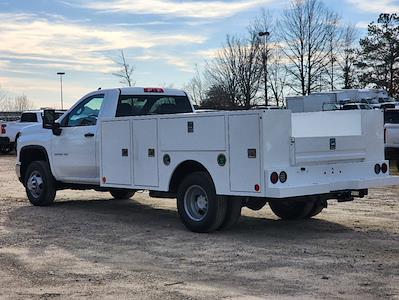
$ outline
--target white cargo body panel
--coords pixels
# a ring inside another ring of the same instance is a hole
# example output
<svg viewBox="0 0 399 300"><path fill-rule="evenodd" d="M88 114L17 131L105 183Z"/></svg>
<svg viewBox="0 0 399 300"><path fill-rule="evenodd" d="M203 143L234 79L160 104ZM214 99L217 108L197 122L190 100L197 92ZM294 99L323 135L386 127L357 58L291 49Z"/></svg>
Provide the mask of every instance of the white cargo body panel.
<svg viewBox="0 0 399 300"><path fill-rule="evenodd" d="M160 118L160 147L162 151L224 151L226 148L226 142L225 119L223 115L217 116L203 116L191 118L184 117L168 118Z"/></svg>

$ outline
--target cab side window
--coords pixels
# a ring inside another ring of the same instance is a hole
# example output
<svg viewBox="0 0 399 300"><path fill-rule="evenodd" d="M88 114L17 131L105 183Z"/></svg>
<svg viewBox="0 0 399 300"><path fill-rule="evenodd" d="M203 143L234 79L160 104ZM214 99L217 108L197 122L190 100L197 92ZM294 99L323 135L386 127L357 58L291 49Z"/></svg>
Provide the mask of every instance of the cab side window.
<svg viewBox="0 0 399 300"><path fill-rule="evenodd" d="M104 95L95 95L84 100L69 113L65 126L69 127L82 126L91 126L96 125L98 116L104 99Z"/></svg>

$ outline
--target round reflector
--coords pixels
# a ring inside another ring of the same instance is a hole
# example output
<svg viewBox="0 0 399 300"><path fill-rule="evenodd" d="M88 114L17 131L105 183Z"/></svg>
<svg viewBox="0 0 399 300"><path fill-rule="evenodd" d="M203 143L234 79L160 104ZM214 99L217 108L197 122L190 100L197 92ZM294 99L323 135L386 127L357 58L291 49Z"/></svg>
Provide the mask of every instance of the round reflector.
<svg viewBox="0 0 399 300"><path fill-rule="evenodd" d="M386 173L388 169L388 167L386 163L383 163L381 167L381 171L384 173Z"/></svg>
<svg viewBox="0 0 399 300"><path fill-rule="evenodd" d="M284 171L282 171L279 175L279 179L281 183L285 183L287 179L287 173Z"/></svg>
<svg viewBox="0 0 399 300"><path fill-rule="evenodd" d="M279 174L278 176L277 172L273 172L270 177L271 182L274 184L275 184L277 183L279 179Z"/></svg>
<svg viewBox="0 0 399 300"><path fill-rule="evenodd" d="M375 164L374 169L375 173L378 174L381 172L381 166L379 164Z"/></svg>

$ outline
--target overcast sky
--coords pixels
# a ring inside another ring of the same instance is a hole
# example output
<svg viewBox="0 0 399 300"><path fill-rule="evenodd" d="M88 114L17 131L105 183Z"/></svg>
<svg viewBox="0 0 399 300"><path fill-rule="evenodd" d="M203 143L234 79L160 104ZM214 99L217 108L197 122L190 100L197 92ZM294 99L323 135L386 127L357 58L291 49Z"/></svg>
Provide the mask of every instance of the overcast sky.
<svg viewBox="0 0 399 300"><path fill-rule="evenodd" d="M286 0L222 0L216 1L158 0L0 0L0 87L13 95L25 94L39 106L49 106L56 107L59 103L59 80L56 73L60 71L66 72L64 79L64 98L68 107L86 93L98 88L119 87L119 80L111 74L116 69L112 59L117 53L117 49L125 49L128 60L136 66L135 77L137 86L167 86L182 87L193 75L196 63L202 65L206 59L210 59L217 48L221 46L226 34L243 33L250 20L257 16L261 8L268 9L277 15L289 4ZM399 0L325 0L325 4L340 14L345 22L350 22L363 29L382 12L399 12Z"/></svg>

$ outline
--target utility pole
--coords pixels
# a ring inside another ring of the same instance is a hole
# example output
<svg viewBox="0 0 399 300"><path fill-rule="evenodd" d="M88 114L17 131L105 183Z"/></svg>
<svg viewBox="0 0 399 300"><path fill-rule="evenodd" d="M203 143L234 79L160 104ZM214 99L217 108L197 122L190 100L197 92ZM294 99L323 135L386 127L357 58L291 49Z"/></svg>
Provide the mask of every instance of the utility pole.
<svg viewBox="0 0 399 300"><path fill-rule="evenodd" d="M264 32L260 32L258 33L259 37L263 37L264 46L263 49L263 57L262 61L264 74L264 86L265 102L265 106L269 105L268 104L268 83L267 85L268 77L268 65L267 67L268 61L268 38L270 34L270 32L266 31Z"/></svg>
<svg viewBox="0 0 399 300"><path fill-rule="evenodd" d="M59 72L56 74L60 76L60 88L61 104L61 109L63 109L63 91L62 76L65 75L65 72Z"/></svg>

